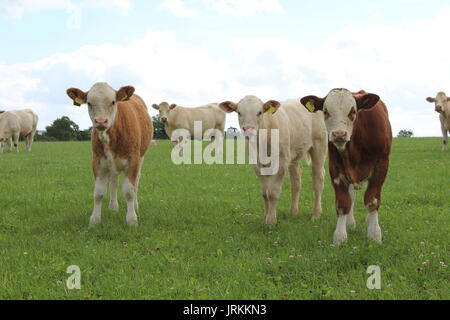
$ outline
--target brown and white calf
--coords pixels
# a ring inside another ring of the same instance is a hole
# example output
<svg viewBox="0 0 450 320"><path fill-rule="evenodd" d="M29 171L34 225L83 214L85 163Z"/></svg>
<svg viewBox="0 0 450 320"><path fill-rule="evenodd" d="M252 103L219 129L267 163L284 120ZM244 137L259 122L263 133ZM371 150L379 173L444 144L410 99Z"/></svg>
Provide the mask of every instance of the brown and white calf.
<svg viewBox="0 0 450 320"><path fill-rule="evenodd" d="M256 174L260 181L262 196L264 200L266 224L273 227L277 222L276 209L282 186L283 178L288 170L290 174L291 184L291 214L297 217L301 177L300 160L306 157L312 160L313 189L315 194L315 202L312 215L314 219L322 215L321 197L324 185L324 163L326 158L327 146L326 130L322 113L312 114L303 109L298 101L294 100L281 103L273 100L264 103L258 98L254 96L247 96L237 104L228 101L220 104L221 109L229 113L234 112L238 113L240 126L247 136L258 136L258 150L262 148L269 151L278 149L278 154L270 154L278 158L278 168L274 167L272 174L261 174L267 166L258 161L254 168ZM271 131L278 130L279 142L278 148L272 148L272 144L277 143ZM262 130L269 130L266 140L259 140Z"/></svg>
<svg viewBox="0 0 450 320"><path fill-rule="evenodd" d="M431 103L435 103L435 111L439 113L440 115L441 128L443 137L443 151L448 151L448 134L450 131L450 98L446 96L445 92L439 92L435 98L428 97L426 100Z"/></svg>
<svg viewBox="0 0 450 320"><path fill-rule="evenodd" d="M122 188L127 204L127 212L126 221L131 226L138 226L138 219L136 212L138 206L137 195L141 168L144 157L151 143L153 136L153 125L144 102L138 95L134 94L135 89L130 86L123 87L116 91L105 83L97 83L87 92L74 88L67 89L68 96L73 100L75 105L88 104L88 111L93 124L92 141L93 157L92 166L95 179L94 204L93 212L90 221L90 226L100 223L102 202L107 193L107 184L110 184L110 209L117 212L119 208L117 198L118 177L120 172L124 172L125 178Z"/></svg>
<svg viewBox="0 0 450 320"><path fill-rule="evenodd" d="M361 91L357 93L352 93L345 89L334 89L324 98L319 98L315 96L308 96L301 99L302 104L312 112L323 111L325 116L325 121L329 137L329 167L331 178L335 193L338 218L337 226L334 236L334 244L339 245L347 241L347 227L352 228L356 227L353 211L355 199L355 190L361 188L364 182L369 182L364 197L364 202L369 214L366 221L368 225L368 237L381 243L382 239L381 229L378 220L378 213L381 202L381 193L388 171L390 154L392 142L392 133L386 106L377 95Z"/></svg>

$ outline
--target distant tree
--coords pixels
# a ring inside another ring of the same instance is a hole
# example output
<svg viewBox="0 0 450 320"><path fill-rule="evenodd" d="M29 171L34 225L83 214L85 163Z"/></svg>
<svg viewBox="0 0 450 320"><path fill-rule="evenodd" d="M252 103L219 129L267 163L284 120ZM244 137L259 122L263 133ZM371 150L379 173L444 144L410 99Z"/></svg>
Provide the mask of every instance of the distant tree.
<svg viewBox="0 0 450 320"><path fill-rule="evenodd" d="M5 111L4 110L0 110L0 114L4 113Z"/></svg>
<svg viewBox="0 0 450 320"><path fill-rule="evenodd" d="M160 117L159 114L153 117L152 117L154 128L154 139L159 140L164 140L169 139L169 138L166 133L164 127L164 123L160 121Z"/></svg>
<svg viewBox="0 0 450 320"><path fill-rule="evenodd" d="M79 134L79 126L68 117L64 116L55 120L51 125L46 127L46 135L60 141L69 141L78 140Z"/></svg>
<svg viewBox="0 0 450 320"><path fill-rule="evenodd" d="M403 137L410 138L414 136L414 134L412 130L402 130L398 133L398 137Z"/></svg>
<svg viewBox="0 0 450 320"><path fill-rule="evenodd" d="M92 131L93 128L91 126L89 129L83 130L78 132L77 136L77 140L82 141L89 141L91 139Z"/></svg>
<svg viewBox="0 0 450 320"><path fill-rule="evenodd" d="M49 142L58 141L56 138L48 136L46 132L36 132L35 139L35 141Z"/></svg>

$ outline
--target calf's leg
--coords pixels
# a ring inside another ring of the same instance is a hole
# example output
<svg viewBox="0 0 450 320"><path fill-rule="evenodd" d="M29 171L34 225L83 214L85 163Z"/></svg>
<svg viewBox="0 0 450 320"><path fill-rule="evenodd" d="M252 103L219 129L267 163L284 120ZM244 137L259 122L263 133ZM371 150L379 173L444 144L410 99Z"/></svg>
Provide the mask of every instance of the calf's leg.
<svg viewBox="0 0 450 320"><path fill-rule="evenodd" d="M448 131L446 127L445 127L443 123L442 123L441 127L442 126L441 130L442 128L443 138L443 146L442 150L444 151L448 151Z"/></svg>
<svg viewBox="0 0 450 320"><path fill-rule="evenodd" d="M109 209L114 210L112 211L117 211L119 210L119 206L117 198L117 191L119 178L118 173L112 173L110 179L110 198Z"/></svg>
<svg viewBox="0 0 450 320"><path fill-rule="evenodd" d="M325 173L324 166L326 155L326 150L319 150L315 149L310 153L312 162L312 172L313 188L315 196L315 200L314 205L313 212L312 216L313 220L321 217L322 213L322 205L321 200L324 187L324 179Z"/></svg>
<svg viewBox="0 0 450 320"><path fill-rule="evenodd" d="M18 148L19 140L19 133L15 134L14 133L13 138L14 146L17 153L19 152L19 146Z"/></svg>
<svg viewBox="0 0 450 320"><path fill-rule="evenodd" d="M356 222L354 216L354 207L356 196L356 192L354 186L355 185L349 185L349 193L351 197L351 206L347 219L346 224L347 222L347 228L350 229L355 229L356 227Z"/></svg>
<svg viewBox="0 0 450 320"><path fill-rule="evenodd" d="M299 210L299 195L301 187L301 170L298 162L295 161L290 164L289 168L291 184L291 213L293 217L298 216Z"/></svg>
<svg viewBox="0 0 450 320"><path fill-rule="evenodd" d="M382 187L386 178L388 167L389 161L386 160L378 165L375 170L372 177L369 181L368 187L366 191L364 199L365 205L368 210L368 216L366 220L368 227L368 237L376 242L381 243L382 241L382 234L378 219L378 212L380 207L381 201L381 193Z"/></svg>
<svg viewBox="0 0 450 320"><path fill-rule="evenodd" d="M101 221L101 209L103 200L106 196L107 192L107 186L108 180L109 180L107 175L103 173L99 173L96 177L94 193L94 206L92 214L90 218L90 227L91 227L100 223Z"/></svg>
<svg viewBox="0 0 450 320"><path fill-rule="evenodd" d="M347 233L347 223L348 215L350 212L352 204L352 198L349 192L348 186L341 182L339 185L334 185L335 189L336 203L336 208L338 216L337 226L334 235L333 240L335 245L340 245L346 242L348 238Z"/></svg>
<svg viewBox="0 0 450 320"><path fill-rule="evenodd" d="M260 180L262 189L262 195L265 202L265 212L266 224L271 227L275 226L277 223L276 209L278 201L281 191L282 184L285 171L280 167L279 171L276 175L272 176L260 176Z"/></svg>
<svg viewBox="0 0 450 320"><path fill-rule="evenodd" d="M122 188L127 204L127 213L126 220L128 225L134 227L138 227L138 218L136 214L137 185L140 167L140 159L142 158L136 156L131 159L129 163L128 167L126 171L126 177L123 184Z"/></svg>
<svg viewBox="0 0 450 320"><path fill-rule="evenodd" d="M7 150L7 152L11 152L12 146L12 138L10 138L6 140Z"/></svg>

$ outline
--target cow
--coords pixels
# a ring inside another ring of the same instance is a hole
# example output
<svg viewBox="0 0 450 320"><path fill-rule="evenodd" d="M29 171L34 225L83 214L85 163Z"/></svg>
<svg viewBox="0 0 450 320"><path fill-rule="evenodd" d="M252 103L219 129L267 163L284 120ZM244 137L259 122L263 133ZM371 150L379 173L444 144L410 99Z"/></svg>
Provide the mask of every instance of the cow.
<svg viewBox="0 0 450 320"><path fill-rule="evenodd" d="M324 166L327 150L327 139L326 130L322 113L312 114L300 107L300 103L296 100L281 102L270 100L265 102L254 96L247 96L238 103L227 101L220 104L220 108L228 113L237 112L240 126L246 137L257 136L265 130L278 130L279 141L278 154L279 162L278 169L271 174L262 174L263 165L259 160L254 166L254 170L260 182L262 196L265 206L265 222L270 227L277 225L277 217L276 210L281 191L283 179L286 172L290 172L291 188L291 216L297 216L301 181L301 171L299 163L302 158L312 161L312 177L315 196L312 218L316 219L320 217L322 213L321 199L324 186ZM258 149L266 147L266 150L272 150L272 133L269 133L267 141L258 139Z"/></svg>
<svg viewBox="0 0 450 320"><path fill-rule="evenodd" d="M127 210L126 221L129 226L138 226L138 218L136 214L138 207L137 195L142 164L146 153L150 146L153 136L153 124L151 120L145 103L142 98L134 93L135 89L131 86L125 86L116 91L106 83L97 83L87 92L74 88L67 89L67 94L73 101L74 105L79 106L87 103L89 115L92 121L93 129L91 140L93 153L92 166L95 179L94 206L90 221L91 227L101 222L101 210L102 202L107 193L107 184L110 184L110 201L109 208L114 211L119 211L117 198L118 176L122 171L125 175L122 190L127 203Z"/></svg>
<svg viewBox="0 0 450 320"><path fill-rule="evenodd" d="M17 110L7 111L1 114L0 115L0 153L3 152L2 145L4 141L8 147L8 151L11 151L11 144L14 143L15 151L19 152L18 142L21 135L24 138L27 152L31 152L32 146L36 132L39 118L31 109L24 109L22 110Z"/></svg>
<svg viewBox="0 0 450 320"><path fill-rule="evenodd" d="M435 103L435 111L439 113L440 115L441 128L443 137L443 146L442 151L448 151L448 134L450 131L450 98L446 96L445 92L439 92L435 98L429 97L425 100L431 103Z"/></svg>
<svg viewBox="0 0 450 320"><path fill-rule="evenodd" d="M392 131L386 106L378 95L360 91L354 94L346 89L334 89L324 98L319 98L315 96L307 96L301 99L301 103L312 112L324 111L325 121L329 137L329 170L335 193L336 203L336 208L338 216L337 228L334 234L334 245L341 245L347 241L347 227L351 229L356 227L353 211L355 200L355 190L361 189L364 183L368 182L364 198L364 202L368 212L366 222L368 226L368 238L382 243L382 235L378 219L378 213L381 203L381 193L388 171L392 140Z"/></svg>
<svg viewBox="0 0 450 320"><path fill-rule="evenodd" d="M217 103L212 103L207 105L194 108L189 108L178 106L174 104L169 105L166 101L159 104L153 104L153 108L159 111L160 120L164 124L165 132L175 147L180 142L178 138L172 135L177 129L184 129L188 131L190 136L186 137L187 138L195 137L194 126L195 122L201 122L202 128L201 134L203 138L206 132L212 129L215 129L221 133L214 137L217 141L220 148L223 142L224 134L225 120L226 116L224 112L219 108Z"/></svg>

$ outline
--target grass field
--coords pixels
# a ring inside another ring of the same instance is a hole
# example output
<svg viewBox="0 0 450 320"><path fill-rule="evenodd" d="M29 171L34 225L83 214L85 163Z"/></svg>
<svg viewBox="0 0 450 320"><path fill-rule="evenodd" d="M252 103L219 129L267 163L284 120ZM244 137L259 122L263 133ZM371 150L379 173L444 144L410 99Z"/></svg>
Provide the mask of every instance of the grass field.
<svg viewBox="0 0 450 320"><path fill-rule="evenodd" d="M362 201L362 190L358 194L356 209L357 230L349 232L349 243L339 248L331 246L336 220L334 197L328 175L323 199L324 215L319 221L311 222L312 197L310 168L304 165L301 200L301 216L296 218L289 217L290 187L286 178L278 209L279 225L271 230L264 225L263 206L257 179L249 166L215 165L176 166L171 163L169 142L159 142L148 154L143 167L140 191L139 229L130 229L125 223L125 201L120 193L120 213L111 212L104 201L102 224L92 229L87 229L92 207L93 180L90 165L90 143L35 143L32 154L0 154L0 298L7 299L450 299L450 230L450 153L441 153L441 139L396 139L394 145L389 176L384 188L380 220L384 241L382 246L368 241L364 221L366 214ZM367 267L374 264L381 268L382 290L366 289ZM67 290L67 268L72 264L81 268L81 290Z"/></svg>

